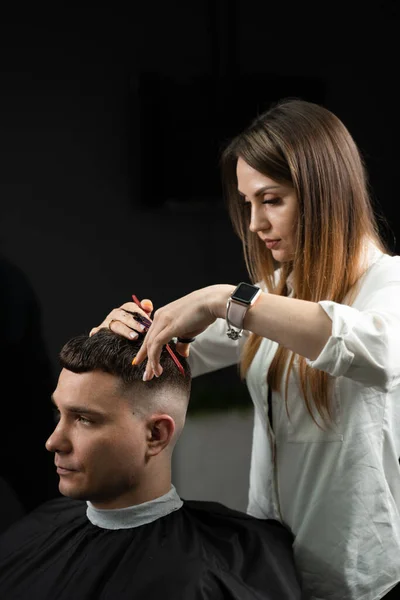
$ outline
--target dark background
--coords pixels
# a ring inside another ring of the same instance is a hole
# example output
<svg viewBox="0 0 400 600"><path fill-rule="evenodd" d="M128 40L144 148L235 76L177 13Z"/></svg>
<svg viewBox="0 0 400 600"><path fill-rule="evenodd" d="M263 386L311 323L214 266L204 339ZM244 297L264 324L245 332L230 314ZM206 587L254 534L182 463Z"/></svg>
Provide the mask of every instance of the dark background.
<svg viewBox="0 0 400 600"><path fill-rule="evenodd" d="M56 374L58 350L69 337L91 330L113 308L132 296L151 297L156 307L196 288L218 282L234 283L247 278L238 241L233 233L221 199L217 154L225 142L272 102L284 96L296 96L321 103L338 115L348 127L365 156L374 193L393 231L388 233L392 249L399 227L395 217L398 199L399 117L397 85L399 8L395 1L311 4L196 0L192 2L137 3L103 6L63 5L35 7L35 11L2 16L0 27L0 251L25 272L37 295L42 313L44 339ZM233 369L223 379L237 382ZM211 382L223 384L220 375Z"/></svg>

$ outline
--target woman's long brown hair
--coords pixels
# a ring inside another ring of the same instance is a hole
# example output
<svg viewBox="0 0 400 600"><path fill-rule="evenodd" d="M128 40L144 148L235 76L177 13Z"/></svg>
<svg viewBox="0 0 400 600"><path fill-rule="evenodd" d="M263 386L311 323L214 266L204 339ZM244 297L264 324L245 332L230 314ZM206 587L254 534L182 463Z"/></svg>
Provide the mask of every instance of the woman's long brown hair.
<svg viewBox="0 0 400 600"><path fill-rule="evenodd" d="M325 300L343 303L361 275L360 268L365 241L370 240L383 251L387 251L380 237L369 195L366 174L358 148L345 126L333 113L318 105L300 100L287 100L281 102L259 117L241 134L232 141L223 153L221 163L224 188L233 225L242 242L247 268L252 282L264 282L269 292L280 295L288 296L287 277L292 272L293 297L314 302ZM243 200L237 192L236 164L239 157L256 170L281 184L289 184L294 188L298 201L298 222L296 226L296 245L293 262L282 264L279 281L275 282L275 264L271 253L256 234L250 232L248 212L243 211ZM332 417L329 395L329 377L326 373L310 367L303 356L298 356L298 364L300 383L307 409L314 420L314 406L326 424ZM288 364L285 386L286 406L289 376L297 356L285 347L279 346L267 374L267 381L272 390L279 390ZM241 362L241 376L245 376L262 340L261 336L252 334L245 345Z"/></svg>

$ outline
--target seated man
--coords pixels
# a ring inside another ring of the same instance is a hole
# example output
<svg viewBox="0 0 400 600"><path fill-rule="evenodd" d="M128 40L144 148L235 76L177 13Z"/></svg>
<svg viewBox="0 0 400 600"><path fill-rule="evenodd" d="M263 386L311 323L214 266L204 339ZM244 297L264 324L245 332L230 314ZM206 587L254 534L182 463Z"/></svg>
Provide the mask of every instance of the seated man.
<svg viewBox="0 0 400 600"><path fill-rule="evenodd" d="M182 359L184 377L164 348L162 357L163 375L143 384L144 366L134 367L131 363L141 344L118 336L105 328L91 337L78 337L68 342L60 352L62 370L53 396L58 422L45 447L52 452L59 477L59 491L66 497L49 501L10 527L0 538L0 597L5 599L64 600L157 600L161 597L170 600L240 600L297 599L301 596L292 556L292 538L290 533L278 522L259 520L212 502L182 501L171 483L171 455L184 424L190 390L190 376L188 364ZM35 465L29 463L29 448L26 448L26 467L34 469Z"/></svg>

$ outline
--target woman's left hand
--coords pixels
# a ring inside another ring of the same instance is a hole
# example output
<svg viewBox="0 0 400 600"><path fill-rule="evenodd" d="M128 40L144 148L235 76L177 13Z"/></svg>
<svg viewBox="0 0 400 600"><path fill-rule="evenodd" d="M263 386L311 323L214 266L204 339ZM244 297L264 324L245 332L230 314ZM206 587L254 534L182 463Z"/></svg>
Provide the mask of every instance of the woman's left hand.
<svg viewBox="0 0 400 600"><path fill-rule="evenodd" d="M145 380L149 380L156 376L160 376L163 370L160 364L160 357L163 346L174 337L190 338L195 337L201 333L219 317L225 317L225 312L227 300L234 289L232 285L213 285L195 291L157 310L153 316L153 322L146 335L143 344L136 357L135 364L140 364L148 356L148 361L145 373Z"/></svg>

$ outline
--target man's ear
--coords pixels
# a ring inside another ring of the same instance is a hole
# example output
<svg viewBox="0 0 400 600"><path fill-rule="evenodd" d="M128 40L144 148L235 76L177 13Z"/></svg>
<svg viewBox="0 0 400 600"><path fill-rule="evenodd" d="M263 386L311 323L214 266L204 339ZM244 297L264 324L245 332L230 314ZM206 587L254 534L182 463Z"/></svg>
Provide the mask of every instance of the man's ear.
<svg viewBox="0 0 400 600"><path fill-rule="evenodd" d="M158 415L153 415L148 419L147 426L147 455L148 457L157 455L169 445L175 432L175 423L172 417L166 414L156 414Z"/></svg>

